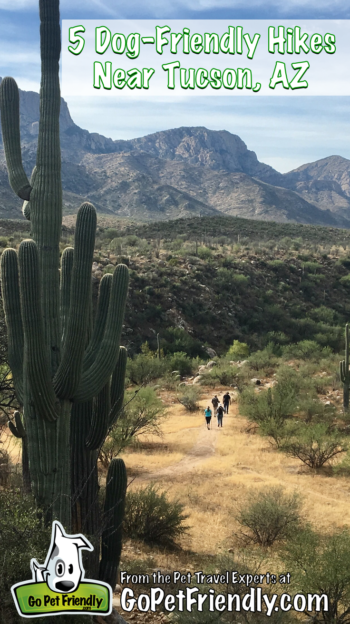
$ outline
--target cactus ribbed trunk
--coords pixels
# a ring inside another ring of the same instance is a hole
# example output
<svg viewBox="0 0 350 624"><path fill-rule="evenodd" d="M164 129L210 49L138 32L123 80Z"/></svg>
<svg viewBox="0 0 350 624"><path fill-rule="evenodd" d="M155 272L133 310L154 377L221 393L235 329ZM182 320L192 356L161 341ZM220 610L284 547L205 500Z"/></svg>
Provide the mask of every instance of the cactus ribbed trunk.
<svg viewBox="0 0 350 624"><path fill-rule="evenodd" d="M23 215L31 221L31 240L24 240L18 249L6 249L1 256L1 277L5 316L8 333L8 355L18 400L23 407L23 423L19 413L10 424L11 431L23 440L23 473L26 491L31 488L38 503L44 510L47 522L57 519L70 531L86 533L96 546L89 564L90 570L97 572L102 528L98 498L97 458L99 449L122 408L126 362L126 352L120 343L128 286L128 268L120 264L112 275L106 275L101 281L95 326L91 328L91 274L96 226L96 211L90 203L83 203L77 214L74 248L66 249L62 255L60 276L60 242L62 214L61 158L59 133L60 91L58 75L60 52L59 0L40 0L42 76L40 94L40 118L36 165L29 182L22 165L19 124L19 91L13 78L4 78L0 86L0 100L2 132L10 184L15 193L24 200ZM124 475L121 483L117 488L115 476L108 492L109 509L113 507L113 495L117 492L119 513L117 518L118 526L109 525L111 535L116 531L118 544L113 546L115 554L101 570L113 569L114 576L121 546L120 528L126 477L119 460L119 474Z"/></svg>
<svg viewBox="0 0 350 624"><path fill-rule="evenodd" d="M340 362L340 378L343 384L343 408L346 413L349 409L349 401L350 381L349 358L349 347L350 349L349 340L349 331L348 324L346 324L345 331L345 359Z"/></svg>

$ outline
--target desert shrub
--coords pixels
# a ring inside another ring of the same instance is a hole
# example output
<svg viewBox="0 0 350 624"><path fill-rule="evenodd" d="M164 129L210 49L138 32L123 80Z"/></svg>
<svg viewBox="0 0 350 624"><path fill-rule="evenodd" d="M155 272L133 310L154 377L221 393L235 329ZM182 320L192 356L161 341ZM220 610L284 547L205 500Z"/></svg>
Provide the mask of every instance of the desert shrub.
<svg viewBox="0 0 350 624"><path fill-rule="evenodd" d="M182 386L177 398L178 398L179 402L185 407L185 409L190 412L199 410L198 400L199 401L201 395L201 391L199 387L194 385Z"/></svg>
<svg viewBox="0 0 350 624"><path fill-rule="evenodd" d="M201 373L202 377L201 385L215 387L218 385L231 386L236 383L237 376L239 369L238 367L228 364L224 362L219 362L217 366L208 369L203 373Z"/></svg>
<svg viewBox="0 0 350 624"><path fill-rule="evenodd" d="M269 438L269 442L278 449L279 449L291 439L295 432L296 423L292 420L287 420L277 416L270 416L263 421L259 423L259 432L260 434Z"/></svg>
<svg viewBox="0 0 350 624"><path fill-rule="evenodd" d="M256 393L253 388L246 388L241 394L239 399L240 413L249 419L260 424L271 419L282 425L284 420L293 415L296 408L297 400L297 394L294 384L287 378L279 381L274 387L262 392Z"/></svg>
<svg viewBox="0 0 350 624"><path fill-rule="evenodd" d="M182 328L178 327L169 327L161 333L161 344L165 354L169 354L181 352L185 353L190 357L194 358L198 356L207 358L208 357L200 341L192 336Z"/></svg>
<svg viewBox="0 0 350 624"><path fill-rule="evenodd" d="M135 247L140 241L139 237L135 235L128 235L124 240L124 241L126 245L131 247Z"/></svg>
<svg viewBox="0 0 350 624"><path fill-rule="evenodd" d="M335 415L336 410L333 405L326 405L311 393L303 397L303 396L299 398L297 407L298 413L307 423L317 423L322 422L327 423L330 425Z"/></svg>
<svg viewBox="0 0 350 624"><path fill-rule="evenodd" d="M2 248L6 248L7 246L8 241L7 237L0 236L0 247Z"/></svg>
<svg viewBox="0 0 350 624"><path fill-rule="evenodd" d="M184 507L178 500L172 501L169 500L166 492L161 492L157 486L151 484L146 487L133 491L127 491L126 500L124 526L125 533L130 537L140 539L148 543L168 545L172 545L178 537L187 532L188 528L184 523L188 517L184 512Z"/></svg>
<svg viewBox="0 0 350 624"><path fill-rule="evenodd" d="M322 535L318 534L309 527L305 527L302 531L295 532L293 538L286 543L281 551L281 557L291 573L292 585L294 591L313 594L326 595L328 599L328 609L317 612L305 612L315 624L350 624L350 570L349 566L350 552L350 533L346 530L339 531L333 534Z"/></svg>
<svg viewBox="0 0 350 624"><path fill-rule="evenodd" d="M330 325L334 322L334 319L336 315L335 311L332 309L322 305L317 308L314 308L308 312L308 316L317 321L326 323Z"/></svg>
<svg viewBox="0 0 350 624"><path fill-rule="evenodd" d="M265 547L270 546L277 541L281 541L287 539L297 530L301 527L301 519L300 515L301 501L299 496L296 492L290 495L285 494L281 488L271 488L257 493L251 493L246 500L246 502L237 515L236 519L242 527L242 536L246 541L258 544Z"/></svg>
<svg viewBox="0 0 350 624"><path fill-rule="evenodd" d="M248 359L248 364L251 369L256 371L264 369L268 367L272 368L276 365L278 360L273 351L273 347L272 343L268 343L270 344L262 350L257 351L250 355Z"/></svg>
<svg viewBox="0 0 350 624"><path fill-rule="evenodd" d="M140 385L160 377L168 370L169 364L168 360L164 358L159 359L151 354L143 353L135 355L132 359L128 358L126 375L133 384Z"/></svg>
<svg viewBox="0 0 350 624"><path fill-rule="evenodd" d="M193 369L193 365L192 360L188 357L186 353L182 352L176 352L168 356L169 366L170 371L178 371L181 377L186 375L190 375Z"/></svg>
<svg viewBox="0 0 350 624"><path fill-rule="evenodd" d="M304 262L303 265L304 270L308 272L315 273L318 269L322 268L322 265L316 262L306 261L308 262Z"/></svg>
<svg viewBox="0 0 350 624"><path fill-rule="evenodd" d="M328 347L321 347L316 341L310 340L303 340L295 344L291 344L283 347L283 356L287 359L295 358L296 359L319 359L322 357L326 357L331 354L331 349Z"/></svg>
<svg viewBox="0 0 350 624"><path fill-rule="evenodd" d="M282 260L276 259L274 260L268 261L267 264L271 269L283 269L285 268L285 264Z"/></svg>
<svg viewBox="0 0 350 624"><path fill-rule="evenodd" d="M200 246L202 247L198 247L197 254L200 259L205 260L209 260L212 256L212 252L208 247Z"/></svg>
<svg viewBox="0 0 350 624"><path fill-rule="evenodd" d="M33 499L22 495L17 491L0 491L0 549L1 555L0 578L0 622L12 623L22 621L17 615L10 590L11 586L15 583L31 579L30 559L36 557L40 563L45 560L50 540L51 529L44 526L42 515L36 507Z"/></svg>
<svg viewBox="0 0 350 624"><path fill-rule="evenodd" d="M113 239L117 237L120 237L120 231L116 228L106 228L103 233L103 238L112 240Z"/></svg>
<svg viewBox="0 0 350 624"><path fill-rule="evenodd" d="M228 350L227 355L227 357L235 361L242 360L246 359L249 355L249 348L247 344L234 339L233 343Z"/></svg>
<svg viewBox="0 0 350 624"><path fill-rule="evenodd" d="M282 450L290 456L300 459L303 463L311 468L316 469L320 468L327 463L331 461L338 455L347 451L347 446L342 440L338 431L330 431L329 425L325 423L310 424L300 423L293 436L290 440L281 446Z"/></svg>
<svg viewBox="0 0 350 624"><path fill-rule="evenodd" d="M160 426L161 420L165 417L166 411L163 403L154 390L148 386L140 389L136 394L132 392L127 392L125 398L125 405L116 423L112 428L107 437L100 451L99 457L102 464L107 468L114 457L115 457L126 447L135 442L140 435L145 434L160 435Z"/></svg>
<svg viewBox="0 0 350 624"><path fill-rule="evenodd" d="M214 283L219 287L221 291L229 291L235 287L244 285L248 283L249 278L242 274L237 273L235 270L226 268L219 268L214 279Z"/></svg>
<svg viewBox="0 0 350 624"><path fill-rule="evenodd" d="M341 277L340 280L339 280L342 285L348 287L350 286L350 275L348 275Z"/></svg>

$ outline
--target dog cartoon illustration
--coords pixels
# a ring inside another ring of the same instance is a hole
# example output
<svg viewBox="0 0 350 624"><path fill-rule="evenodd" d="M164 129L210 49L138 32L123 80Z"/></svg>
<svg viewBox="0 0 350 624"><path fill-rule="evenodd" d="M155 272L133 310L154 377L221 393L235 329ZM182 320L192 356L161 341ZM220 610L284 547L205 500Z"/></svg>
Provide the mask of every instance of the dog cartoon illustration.
<svg viewBox="0 0 350 624"><path fill-rule="evenodd" d="M36 583L45 582L52 591L60 593L67 593L75 591L79 585L84 571L81 559L81 549L94 550L91 544L82 534L74 535L67 535L62 526L58 521L53 521L51 543L44 565L42 567L34 558L30 562L33 578Z"/></svg>

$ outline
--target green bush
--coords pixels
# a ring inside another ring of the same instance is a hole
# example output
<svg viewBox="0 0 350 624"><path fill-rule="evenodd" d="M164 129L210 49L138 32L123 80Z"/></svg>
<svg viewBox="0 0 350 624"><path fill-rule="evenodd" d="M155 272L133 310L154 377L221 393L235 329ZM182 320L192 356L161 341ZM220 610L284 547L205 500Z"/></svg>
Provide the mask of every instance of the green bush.
<svg viewBox="0 0 350 624"><path fill-rule="evenodd" d="M212 251L207 247L200 246L202 247L198 247L197 254L200 259L205 260L209 260L211 257L212 259Z"/></svg>
<svg viewBox="0 0 350 624"><path fill-rule="evenodd" d="M142 353L134 356L133 359L128 358L127 364L126 375L133 384L140 385L158 378L165 374L169 367L169 361L165 358L158 359L158 358L146 353Z"/></svg>
<svg viewBox="0 0 350 624"><path fill-rule="evenodd" d="M262 369L274 367L277 363L277 358L273 351L273 344L269 342L268 346L261 350L255 352L249 356L248 361L249 367L253 370L257 371Z"/></svg>
<svg viewBox="0 0 350 624"><path fill-rule="evenodd" d="M249 348L247 344L234 339L233 343L229 349L228 348L227 357L229 358L236 361L246 359L249 355Z"/></svg>
<svg viewBox="0 0 350 624"><path fill-rule="evenodd" d="M188 528L184 523L188 517L184 512L184 506L177 500L173 501L169 501L166 492L160 492L159 488L152 483L146 487L138 490L127 492L124 523L124 528L125 532L129 537L140 539L148 543L163 545L173 545L176 539L186 533Z"/></svg>
<svg viewBox="0 0 350 624"><path fill-rule="evenodd" d="M242 528L242 536L245 541L257 544L266 547L270 546L277 541L282 541L289 538L293 534L301 527L300 509L301 505L300 497L295 493L291 495L284 494L282 488L271 488L257 493L251 493L236 518Z"/></svg>
<svg viewBox="0 0 350 624"><path fill-rule="evenodd" d="M245 416L250 420L260 424L273 418L278 423L282 424L285 419L292 416L297 407L297 393L295 388L288 378L284 380L282 378L274 387L262 392L256 393L253 388L246 388L241 394L239 399L240 413Z"/></svg>
<svg viewBox="0 0 350 624"><path fill-rule="evenodd" d="M187 385L182 387L178 397L179 402L184 406L186 410L190 412L197 411L199 408L198 402L201 395L201 391L199 387L194 385Z"/></svg>
<svg viewBox="0 0 350 624"><path fill-rule="evenodd" d="M348 287L350 286L350 275L348 275L341 277L340 280L339 280L342 285Z"/></svg>
<svg viewBox="0 0 350 624"><path fill-rule="evenodd" d="M32 575L30 568L30 558L36 558L41 564L45 560L50 540L51 528L45 528L40 511L36 507L34 501L31 497L22 495L17 491L0 491L0 551L1 555L0 578L0 621L8 624L22 621L17 615L10 590L11 586L15 583L31 579Z"/></svg>
<svg viewBox="0 0 350 624"><path fill-rule="evenodd" d="M224 362L220 363L216 366L211 368L202 373L202 377L201 384L206 386L215 387L218 385L231 386L235 384L236 385L238 374L240 369L236 366L230 365Z"/></svg>
<svg viewBox="0 0 350 624"><path fill-rule="evenodd" d="M145 387L140 389L137 393L131 392L127 392L125 398L125 405L116 422L109 433L100 451L99 457L102 464L107 468L114 457L116 457L123 449L136 441L141 434L160 435L160 422L165 417L166 411L164 404L153 389L149 387Z"/></svg>
<svg viewBox="0 0 350 624"><path fill-rule="evenodd" d="M322 535L318 534L308 526L301 531L295 532L293 538L286 543L281 551L281 557L291 574L292 585L291 589L296 592L326 595L328 599L328 609L318 612L304 613L316 624L348 624L350 620L350 534L348 530L342 530L332 534Z"/></svg>
<svg viewBox="0 0 350 624"><path fill-rule="evenodd" d="M161 346L164 350L164 354L171 354L181 352L185 353L190 357L194 358L198 356L206 358L208 357L200 341L192 336L182 328L178 327L169 327L162 332L161 337Z"/></svg>
<svg viewBox="0 0 350 624"><path fill-rule="evenodd" d="M310 424L300 423L298 428L296 429L292 438L285 443L281 445L281 449L290 456L299 459L307 466L314 469L318 469L327 463L332 461L336 456L345 452L349 449L343 441L338 431L330 431L329 425L325 423Z"/></svg>
<svg viewBox="0 0 350 624"><path fill-rule="evenodd" d="M178 371L181 377L192 374L193 367L192 360L188 357L186 353L182 352L176 352L168 356L169 366L170 371Z"/></svg>
<svg viewBox="0 0 350 624"><path fill-rule="evenodd" d="M322 357L326 357L332 353L332 350L328 347L321 347L316 341L310 340L303 340L295 344L291 344L286 346L282 348L284 358L289 359L318 359Z"/></svg>

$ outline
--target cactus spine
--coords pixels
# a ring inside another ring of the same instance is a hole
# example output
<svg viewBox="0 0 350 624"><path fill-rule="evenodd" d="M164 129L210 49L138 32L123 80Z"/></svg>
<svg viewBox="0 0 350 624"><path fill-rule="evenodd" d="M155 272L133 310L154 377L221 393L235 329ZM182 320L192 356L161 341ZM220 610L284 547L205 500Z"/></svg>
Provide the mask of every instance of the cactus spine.
<svg viewBox="0 0 350 624"><path fill-rule="evenodd" d="M350 381L349 358L349 335L348 324L346 324L345 329L345 359L340 362L340 378L342 382L343 386L343 405L344 411L348 411L349 407L349 399Z"/></svg>
<svg viewBox="0 0 350 624"><path fill-rule="evenodd" d="M59 134L60 92L58 74L60 51L59 0L40 0L42 79L40 93L40 118L36 166L29 182L22 165L19 125L19 97L17 85L12 78L5 78L0 85L0 102L3 139L10 183L15 193L24 200L23 213L31 223L31 239L22 242L17 253L14 249L5 250L1 259L1 276L5 315L8 333L9 361L13 375L17 397L23 408L24 427L21 419L10 425L11 430L27 441L31 486L37 501L45 510L47 522L57 517L69 532L72 523L76 529L98 536L99 524L97 466L98 449L118 415L123 400L126 354L120 343L128 285L128 268L121 264L112 276L106 276L101 282L98 309L94 328L91 333L91 272L96 224L96 212L91 204L85 203L79 208L76 225L74 249L66 249L62 256L60 277L60 262L59 245L62 217L61 158Z"/></svg>

